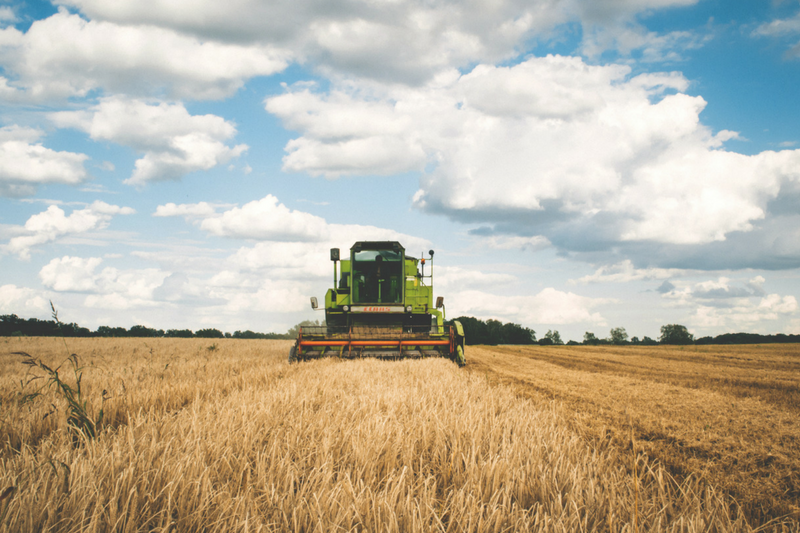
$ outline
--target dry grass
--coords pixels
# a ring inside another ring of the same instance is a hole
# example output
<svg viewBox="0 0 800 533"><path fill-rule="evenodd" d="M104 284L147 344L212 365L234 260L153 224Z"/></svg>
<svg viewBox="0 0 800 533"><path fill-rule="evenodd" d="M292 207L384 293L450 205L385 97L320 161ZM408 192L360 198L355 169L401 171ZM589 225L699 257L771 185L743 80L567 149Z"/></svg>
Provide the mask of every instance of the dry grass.
<svg viewBox="0 0 800 533"><path fill-rule="evenodd" d="M91 366L84 371L83 388L95 411L102 405L106 415L97 437L75 444L66 431L63 401L52 394L21 405L20 383L25 370L11 351L27 351L55 364L66 357L60 339L14 339L0 346L0 400L2 404L0 496L0 531L686 531L747 531L751 529L732 500L691 475L678 483L639 450L593 445L564 418L565 408L549 399L523 399L510 388L490 383L484 375L465 372L446 360L388 362L324 360L289 366L285 362L289 341L94 339L69 340L69 348ZM59 414L45 417L55 403Z"/></svg>
<svg viewBox="0 0 800 533"><path fill-rule="evenodd" d="M749 518L756 523L788 515L797 524L800 508L800 345L768 345L764 346L612 347L483 347L470 350L469 370L514 386L519 393L535 399L550 398L560 401L563 415L577 431L599 446L604 442L613 448L629 442L631 429L644 452L666 466L674 477L698 476L737 498Z"/></svg>

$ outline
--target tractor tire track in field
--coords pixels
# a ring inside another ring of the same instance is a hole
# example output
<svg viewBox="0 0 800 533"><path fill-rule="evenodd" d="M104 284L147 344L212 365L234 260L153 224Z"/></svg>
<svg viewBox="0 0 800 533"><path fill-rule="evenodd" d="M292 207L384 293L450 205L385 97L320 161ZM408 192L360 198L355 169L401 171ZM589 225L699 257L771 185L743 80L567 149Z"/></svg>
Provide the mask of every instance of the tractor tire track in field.
<svg viewBox="0 0 800 533"><path fill-rule="evenodd" d="M622 456L631 455L632 449L660 462L679 481L694 475L735 497L752 523L763 523L782 517L800 519L800 424L798 420L798 386L800 382L800 347L783 345L764 346L658 347L577 346L573 347L469 346L466 369L495 383L511 386L522 397L553 400L576 432L601 450L616 448Z"/></svg>

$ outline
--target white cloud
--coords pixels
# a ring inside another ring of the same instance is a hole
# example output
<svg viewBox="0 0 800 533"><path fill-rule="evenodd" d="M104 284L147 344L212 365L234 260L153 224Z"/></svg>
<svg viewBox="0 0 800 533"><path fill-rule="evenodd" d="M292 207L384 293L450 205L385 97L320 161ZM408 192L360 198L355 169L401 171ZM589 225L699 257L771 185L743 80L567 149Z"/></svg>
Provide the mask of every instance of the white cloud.
<svg viewBox="0 0 800 533"><path fill-rule="evenodd" d="M11 284L0 285L0 313L5 314L16 314L22 316L41 316L50 314L49 297L46 292L25 287L21 287Z"/></svg>
<svg viewBox="0 0 800 533"><path fill-rule="evenodd" d="M247 150L247 145L228 146L224 143L236 134L235 126L217 115L190 115L183 105L166 103L150 104L143 101L116 96L103 99L89 111L56 112L50 115L51 120L60 127L73 127L87 132L93 140L109 141L132 147L145 155L135 163L135 171L125 183L139 186L151 181L175 180L190 172L209 169L238 156Z"/></svg>
<svg viewBox="0 0 800 533"><path fill-rule="evenodd" d="M469 74L452 76L419 88L338 86L327 95L312 93L305 85L266 100L266 108L302 135L287 146L284 169L334 177L342 174L393 173L402 160L406 170L435 167L423 175L414 203L427 211L444 213L460 220L505 224L514 231L535 231L558 246L564 234L584 233L586 240L613 242L651 242L675 244L700 244L724 240L729 233L752 230L753 222L765 217L766 205L786 182L800 181L800 150L762 153L751 156L725 151L723 143L737 135L726 130L714 135L698 119L706 101L678 92L686 89L687 81L677 73L631 76L627 66L592 66L575 57L550 56L530 59L512 67L477 66ZM376 157L365 147L380 146Z"/></svg>
<svg viewBox="0 0 800 533"><path fill-rule="evenodd" d="M629 56L634 52L638 52L638 61L645 62L683 61L682 54L689 50L697 49L705 45L711 38L709 34L684 31L675 31L664 34L650 31L638 24L627 22L623 22L585 28L581 50L587 57L596 58L606 50L615 50L625 56Z"/></svg>
<svg viewBox="0 0 800 533"><path fill-rule="evenodd" d="M693 326L731 332L740 331L771 333L775 331L775 322L783 318L797 317L798 305L796 298L790 295L782 296L774 293L757 300L746 300L740 301L735 305L728 307L706 306L700 305L690 320Z"/></svg>
<svg viewBox="0 0 800 533"><path fill-rule="evenodd" d="M44 147L39 141L43 134L40 130L15 126L0 127L0 196L18 196L34 194L37 185L48 183L58 183L76 185L86 180L88 176L83 165L88 156L81 154L63 151L57 151Z"/></svg>
<svg viewBox="0 0 800 533"><path fill-rule="evenodd" d="M90 308L121 309L155 306L154 292L170 274L158 269L130 269L122 270L111 267L104 268L99 272L95 272L103 259L97 257L85 258L66 256L52 260L40 270L39 276L44 286L59 292L81 292L90 293L83 304Z"/></svg>
<svg viewBox="0 0 800 533"><path fill-rule="evenodd" d="M795 296L791 295L768 294L764 289L765 278L759 275L749 279L734 279L724 276L694 283L676 280L661 294L672 306L692 309L693 313L687 320L692 326L710 331L725 331L729 332L744 331L770 333L780 328L780 323L798 315L798 304Z"/></svg>
<svg viewBox="0 0 800 533"><path fill-rule="evenodd" d="M185 204L177 205L174 203L169 203L157 206L156 212L152 215L158 217L182 216L187 218L200 217L208 217L216 214L216 209L212 204L205 202L200 202L196 204Z"/></svg>
<svg viewBox="0 0 800 533"><path fill-rule="evenodd" d="M593 308L611 302L607 299L585 297L569 292L565 292L552 288L547 288L534 295L503 296L493 293L473 290L463 291L455 291L446 303L449 317L469 315L515 322L523 325L540 324L558 325L586 323L604 327L607 321Z"/></svg>
<svg viewBox="0 0 800 533"><path fill-rule="evenodd" d="M552 244L546 237L540 236L527 237L508 235L493 235L485 237L479 237L478 240L481 244L490 248L502 250L518 250L537 251L548 247Z"/></svg>
<svg viewBox="0 0 800 533"><path fill-rule="evenodd" d="M642 269L636 268L630 260L625 260L617 264L604 266L597 269L594 274L584 276L576 280L569 280L569 284L610 283L626 283L631 281L650 280L665 280L682 274L687 271L680 269L646 268Z"/></svg>
<svg viewBox="0 0 800 533"><path fill-rule="evenodd" d="M337 91L324 99L304 88L303 90L269 98L265 102L266 110L282 118L287 129L305 131L306 135L288 142L286 149L289 154L284 159L284 170L303 171L332 178L345 174L392 174L421 169L427 160L425 152L416 140L405 134L413 127L412 117L397 113L390 101L375 102L364 100L355 100L349 95Z"/></svg>
<svg viewBox="0 0 800 533"><path fill-rule="evenodd" d="M227 313L240 313L244 311L252 311L286 313L295 313L309 308L309 284L290 280L272 279L262 279L255 286L251 286L242 280L241 276L234 276L239 283L227 282L223 281L226 272L219 276L215 276L209 283L211 284L210 295L225 300L224 308Z"/></svg>
<svg viewBox="0 0 800 533"><path fill-rule="evenodd" d="M800 12L793 17L782 19L778 19L760 25L752 32L752 36L757 37L767 37L778 38L788 36L792 36L800 33ZM789 48L786 54L789 57L800 57L800 41Z"/></svg>
<svg viewBox="0 0 800 533"><path fill-rule="evenodd" d="M8 6L0 6L0 25L5 25L11 23L17 22L18 20L12 8Z"/></svg>
<svg viewBox="0 0 800 533"><path fill-rule="evenodd" d="M39 276L45 286L57 291L69 291L86 292L96 290L97 286L97 281L94 276L94 269L102 262L102 258L86 258L65 256L52 260L40 270Z"/></svg>
<svg viewBox="0 0 800 533"><path fill-rule="evenodd" d="M99 21L88 21L61 8L58 13L46 19L35 21L25 34L12 27L0 30L0 57L7 72L13 72L18 79L14 84L34 99L84 96L96 89L125 94L161 94L165 91L173 97L197 98L220 98L231 95L247 78L279 72L287 66L286 55L273 47L258 44L244 45L228 44L212 39L200 39L180 34L172 30L144 25L122 25Z"/></svg>
<svg viewBox="0 0 800 533"><path fill-rule="evenodd" d="M799 13L793 17L782 19L778 19L759 25L752 33L753 36L770 36L772 37L800 33L800 13Z"/></svg>
<svg viewBox="0 0 800 533"><path fill-rule="evenodd" d="M125 0L110 2L99 0L62 0L64 4L75 6L89 17L127 27L161 28L165 31L197 36L201 40L223 41L296 51L295 60L313 65L329 76L366 78L415 84L425 82L450 69L482 62L498 62L516 56L525 43L537 37L548 37L558 25L574 21L582 22L586 36L595 29L607 26L618 33L639 13L661 8L693 4L697 0L656 0L597 2L593 0L569 0L565 1L481 0L459 3L437 0L400 0L382 4L356 3L345 0L315 0L304 2L263 2L256 0L237 0L234 4L167 2L156 0ZM670 45L684 46L687 40L664 38ZM649 48L656 47L657 36L648 35ZM160 45L167 44L167 39L162 37ZM624 39L610 39L611 44Z"/></svg>
<svg viewBox="0 0 800 533"><path fill-rule="evenodd" d="M283 243L298 250L323 250L327 247L348 246L359 240L386 240L399 241L410 250L423 249L431 244L428 240L373 226L332 224L315 215L286 207L274 195L268 195L262 199L250 202L241 207L234 207L221 213L209 209L209 204L168 204L157 207L155 216L186 216L191 218L204 230L214 235L231 238L269 241L269 244L262 243L242 254L250 257L244 262L253 266L262 262L261 255L268 261L273 247ZM284 252L296 255L287 248Z"/></svg>
<svg viewBox="0 0 800 533"><path fill-rule="evenodd" d="M240 208L236 207L224 212L218 216L207 218L201 222L200 228L218 236L261 240L284 241L317 241L326 239L328 231L327 224L324 219L311 214L289 209L278 201L276 197L269 195L262 199L248 203Z"/></svg>
<svg viewBox="0 0 800 533"><path fill-rule="evenodd" d="M25 233L11 238L8 244L4 246L5 251L18 255L22 259L29 259L32 247L54 241L60 237L68 235L73 235L106 228L115 214L129 215L136 212L131 208L111 205L101 201L96 201L85 209L75 210L68 216L59 206L52 205L45 211L32 216L27 220L24 226Z"/></svg>
<svg viewBox="0 0 800 533"><path fill-rule="evenodd" d="M485 272L481 270L456 266L435 266L433 271L434 275L434 284L440 290L449 290L455 292L467 288L481 287L488 288L495 288L499 286L506 285L519 281L517 277L511 274L498 273L492 272ZM426 276L430 274L430 269L426 267L425 274Z"/></svg>
<svg viewBox="0 0 800 533"><path fill-rule="evenodd" d="M693 283L677 280L662 291L662 297L673 301L679 305L691 306L696 305L713 305L719 307L729 307L737 305L751 305L755 300L767 296L763 287L766 280L761 276L756 276L748 280L734 279L725 276L721 276L714 280L709 280Z"/></svg>

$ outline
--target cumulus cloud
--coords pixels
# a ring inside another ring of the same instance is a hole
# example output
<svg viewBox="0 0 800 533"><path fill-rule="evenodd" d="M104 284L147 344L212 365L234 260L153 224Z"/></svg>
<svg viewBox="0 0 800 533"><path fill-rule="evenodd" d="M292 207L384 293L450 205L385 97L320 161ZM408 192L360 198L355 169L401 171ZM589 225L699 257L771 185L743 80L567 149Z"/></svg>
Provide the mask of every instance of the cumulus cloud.
<svg viewBox="0 0 800 533"><path fill-rule="evenodd" d="M230 273L224 272L209 281L210 289L210 295L224 300L223 309L230 313L240 313L244 311L291 313L302 311L308 308L310 288L307 283L289 280L261 279L252 284L247 277L235 276L235 282L231 278Z"/></svg>
<svg viewBox="0 0 800 533"><path fill-rule="evenodd" d="M96 201L85 209L75 210L68 216L61 208L52 204L47 210L30 217L24 225L22 234L11 238L4 247L5 251L17 255L22 259L30 259L30 252L33 247L54 241L62 236L78 234L106 228L114 215L129 215L136 212L131 208L112 205L100 201Z"/></svg>
<svg viewBox="0 0 800 533"><path fill-rule="evenodd" d="M574 293L560 291L554 288L547 288L534 295L502 296L494 293L472 290L454 292L447 303L450 314L489 317L505 321L512 321L527 324L536 324L559 325L585 323L605 327L606 321L601 314L593 309L601 305L609 303L610 299L584 297Z"/></svg>
<svg viewBox="0 0 800 533"><path fill-rule="evenodd" d="M23 316L40 316L49 315L50 311L49 302L49 294L43 291L31 289L26 287L21 287L11 284L0 285L0 313L5 314L15 314Z"/></svg>
<svg viewBox="0 0 800 533"><path fill-rule="evenodd" d="M12 8L8 6L0 6L0 25L4 25L12 23L19 21L18 20Z"/></svg>
<svg viewBox="0 0 800 533"><path fill-rule="evenodd" d="M697 0L650 0L598 2L592 0L538 1L508 0L494 1L482 0L460 3L442 1L404 0L381 4L355 3L345 0L315 0L308 2L261 2L257 0L240 0L233 4L201 3L188 10L183 4L149 0L126 0L111 2L96 0L64 0L64 4L76 7L89 17L106 22L102 24L133 28L160 28L164 31L193 36L197 39L238 43L242 46L262 46L268 49L290 49L296 52L295 60L314 65L328 75L417 84L423 83L452 68L461 68L481 62L497 62L516 56L530 39L546 37L559 25L575 21L583 24L585 36L607 25L616 32L639 13L654 9L693 4ZM661 55L667 44L684 46L687 39L666 39L667 43L657 43L657 36L648 35L646 39L650 48L660 46ZM631 40L607 38L610 45Z"/></svg>
<svg viewBox="0 0 800 533"><path fill-rule="evenodd" d="M723 307L731 307L737 305L745 305L747 300L758 298L768 298L763 287L766 280L761 276L756 276L748 280L735 280L723 275L718 278L695 283L676 281L667 285L662 285L663 290L659 290L664 298L671 300L680 305L697 305Z"/></svg>
<svg viewBox="0 0 800 533"><path fill-rule="evenodd" d="M328 235L327 223L320 217L307 213L290 209L280 203L276 197L269 195L260 200L249 202L240 208L236 207L222 213L221 215L207 218L201 222L200 228L214 234L220 236L261 240L284 241L315 241L327 239Z"/></svg>
<svg viewBox="0 0 800 533"><path fill-rule="evenodd" d="M334 177L346 173L394 173L397 161L406 161L406 169L424 171L414 202L417 207L462 221L491 223L496 233L539 234L561 249L609 248L617 244L650 242L677 245L705 244L725 240L732 232L747 232L766 216L767 203L777 196L783 185L800 181L800 151L764 152L750 156L727 151L723 144L737 135L726 130L714 134L699 121L705 100L682 93L689 84L679 73L632 75L624 65L592 66L575 57L550 56L530 59L512 67L480 65L465 75L456 74L421 88L340 86L323 95L301 85L266 100L266 109L302 135L288 144L283 168ZM383 147L378 165L368 148L376 143ZM345 144L350 148L329 159L328 155ZM351 120L336 120L331 117L344 117L349 107Z"/></svg>
<svg viewBox="0 0 800 533"><path fill-rule="evenodd" d="M740 331L755 331L765 333L773 333L774 322L786 318L797 317L798 306L796 298L790 295L782 296L775 294L771 294L757 300L745 300L738 302L734 305L725 307L700 305L691 319L693 326L715 330Z"/></svg>
<svg viewBox="0 0 800 533"><path fill-rule="evenodd" d="M798 312L798 304L795 296L767 292L764 288L765 280L764 276L757 276L747 279L738 279L721 276L715 279L693 282L676 280L663 286L659 291L670 306L691 309L692 313L687 320L693 327L711 331L749 331L769 333L781 322L797 318Z"/></svg>
<svg viewBox="0 0 800 533"><path fill-rule="evenodd" d="M110 266L100 267L105 259L98 257L87 257L63 256L52 260L40 270L39 277L43 286L57 293L78 293L84 295L83 305L89 309L122 310L158 307L189 304L206 312L210 312L215 309L219 312L233 315L248 311L263 311L267 309L289 313L303 310L308 306L309 283L292 279L275 279L271 276L265 277L262 273L245 272L234 269L225 269L212 274L196 273L190 275L183 272L170 272L158 268L120 269Z"/></svg>
<svg viewBox="0 0 800 533"><path fill-rule="evenodd" d="M357 240L397 240L412 250L425 248L430 245L429 241L394 231L373 226L336 224L329 223L322 218L309 213L288 208L272 195L250 202L241 207L234 207L219 214L206 203L192 204L167 204L156 208L155 216L188 216L202 229L214 235L231 238L267 241L274 244L285 243L289 246L298 246L298 249L309 249L303 243L316 243L315 247L350 245ZM254 259L246 261L252 264L259 261ZM269 254L265 245L260 248Z"/></svg>
<svg viewBox="0 0 800 533"><path fill-rule="evenodd" d="M48 183L59 183L73 185L79 184L89 178L83 165L88 156L83 154L54 150L44 147L39 141L44 134L40 130L16 126L0 127L0 196L16 196L31 195L35 193L37 185Z"/></svg>
<svg viewBox="0 0 800 533"><path fill-rule="evenodd" d="M65 256L52 260L40 270L39 276L44 286L58 292L76 292L89 293L83 304L90 308L113 309L125 309L158 305L153 296L154 292L170 273L156 269L132 269L122 270L112 267L106 267L98 272L97 268L104 259L96 257L85 258Z"/></svg>
<svg viewBox="0 0 800 533"><path fill-rule="evenodd" d="M39 275L43 285L57 291L75 291L80 292L97 290L97 281L94 275L95 268L102 262L102 258L86 258L65 256L52 260L40 270Z"/></svg>
<svg viewBox="0 0 800 533"><path fill-rule="evenodd" d="M286 54L268 45L254 44L240 45L182 35L174 30L144 25L122 25L101 21L88 21L61 8L58 13L46 19L35 21L25 34L12 27L0 30L0 55L6 71L14 74L16 79L13 85L32 99L61 98L86 95L92 90L141 95L164 94L180 98L220 98L231 95L250 77L276 73L287 67Z"/></svg>
<svg viewBox="0 0 800 533"><path fill-rule="evenodd" d="M181 103L165 103L151 104L144 101L116 96L103 99L90 110L57 112L50 115L51 120L60 127L71 127L87 132L93 140L109 141L129 146L145 155L135 163L135 169L126 183L139 186L152 181L175 180L190 172L210 169L240 155L248 149L247 145L229 146L225 143L237 133L233 124L216 115L190 115Z"/></svg>
<svg viewBox="0 0 800 533"><path fill-rule="evenodd" d="M464 289L477 287L492 288L513 283L518 281L517 277L511 274L490 272L456 266L434 266L434 281L437 288L444 290L451 290L456 291ZM425 271L426 276L431 273L429 269Z"/></svg>

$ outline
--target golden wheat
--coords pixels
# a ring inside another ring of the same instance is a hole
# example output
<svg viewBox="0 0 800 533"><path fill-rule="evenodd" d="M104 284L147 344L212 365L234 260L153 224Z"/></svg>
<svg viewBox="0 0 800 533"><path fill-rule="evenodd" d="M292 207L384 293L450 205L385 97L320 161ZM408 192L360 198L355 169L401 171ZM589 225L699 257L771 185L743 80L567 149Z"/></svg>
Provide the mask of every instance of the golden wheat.
<svg viewBox="0 0 800 533"><path fill-rule="evenodd" d="M519 398L510 387L492 385L483 375L467 373L445 360L387 362L323 360L291 366L285 363L289 343L278 341L131 339L69 339L69 350L83 356L85 390L95 412L102 406L109 415L96 438L75 444L65 430L62 401L53 394L21 404L20 381L25 377L17 356L0 355L0 397L3 407L0 490L14 486L11 496L0 502L1 531L722 531L746 531L751 529L733 501L692 475L678 482L640 451L637 443L624 451L596 447L574 430L558 402ZM13 339L5 348L37 354L53 364L66 356L53 339ZM59 413L42 420L54 404Z"/></svg>

